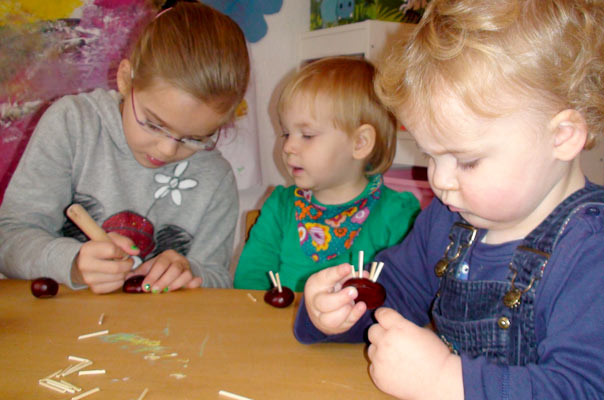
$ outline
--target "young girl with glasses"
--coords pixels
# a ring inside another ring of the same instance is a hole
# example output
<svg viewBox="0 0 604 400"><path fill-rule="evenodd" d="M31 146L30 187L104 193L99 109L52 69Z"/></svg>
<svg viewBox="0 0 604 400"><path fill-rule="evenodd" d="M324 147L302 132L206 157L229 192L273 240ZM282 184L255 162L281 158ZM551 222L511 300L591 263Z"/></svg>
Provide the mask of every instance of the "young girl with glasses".
<svg viewBox="0 0 604 400"><path fill-rule="evenodd" d="M89 287L94 293L107 293L120 288L131 275L145 275L143 289L154 293L202 286L227 287L231 285L229 265L238 210L238 198L234 175L228 162L215 150L221 127L230 121L246 90L249 77L249 61L245 39L241 30L230 18L201 3L179 3L160 14L144 28L128 59L122 60L117 71L118 92L98 89L89 93L67 96L54 103L40 120L7 190L0 212L0 272L11 278L31 279L45 275L73 288ZM90 240L66 218L64 211L72 203L80 203L112 238L112 243ZM143 263L132 271L133 259L123 255L140 257Z"/></svg>

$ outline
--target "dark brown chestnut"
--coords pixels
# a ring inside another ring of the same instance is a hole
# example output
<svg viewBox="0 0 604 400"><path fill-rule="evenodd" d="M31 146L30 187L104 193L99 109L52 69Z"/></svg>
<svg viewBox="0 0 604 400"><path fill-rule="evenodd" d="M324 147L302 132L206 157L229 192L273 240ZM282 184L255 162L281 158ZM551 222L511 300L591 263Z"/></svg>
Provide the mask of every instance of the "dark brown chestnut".
<svg viewBox="0 0 604 400"><path fill-rule="evenodd" d="M354 302L362 301L366 303L368 309L374 309L379 307L385 302L386 294L384 287L380 284L372 281L366 278L349 278L343 285L343 287L347 287L352 286L356 288L358 292L358 295Z"/></svg>
<svg viewBox="0 0 604 400"><path fill-rule="evenodd" d="M280 293L277 287L274 287L266 292L264 297L264 301L269 304L275 307L280 308L284 308L288 306L293 302L294 298L294 294L292 290L287 287L282 286L282 290Z"/></svg>
<svg viewBox="0 0 604 400"><path fill-rule="evenodd" d="M58 291L58 283L51 278L46 277L42 277L36 279L32 281L31 286L31 291L34 296L38 298L47 298L52 297L56 295Z"/></svg>
<svg viewBox="0 0 604 400"><path fill-rule="evenodd" d="M123 285L122 290L123 288L123 292L130 293L145 293L144 289L143 291L142 283L145 277L144 275L134 275L126 280Z"/></svg>

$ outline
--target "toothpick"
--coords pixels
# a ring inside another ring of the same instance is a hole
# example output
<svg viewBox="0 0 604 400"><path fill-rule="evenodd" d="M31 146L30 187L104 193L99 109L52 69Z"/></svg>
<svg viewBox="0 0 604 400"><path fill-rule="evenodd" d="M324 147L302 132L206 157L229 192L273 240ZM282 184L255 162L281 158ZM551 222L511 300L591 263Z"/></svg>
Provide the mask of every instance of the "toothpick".
<svg viewBox="0 0 604 400"><path fill-rule="evenodd" d="M90 395L99 391L100 391L100 388L96 387L96 388L90 390L86 392L80 394L71 398L71 400L78 400L82 398Z"/></svg>
<svg viewBox="0 0 604 400"><path fill-rule="evenodd" d="M360 250L359 253L359 258L358 262L359 262L358 268L359 272L359 278L363 278L363 262L364 254L363 250Z"/></svg>
<svg viewBox="0 0 604 400"><path fill-rule="evenodd" d="M98 323L98 325L102 325L103 323L104 318L105 314L103 313L102 313L99 318Z"/></svg>
<svg viewBox="0 0 604 400"><path fill-rule="evenodd" d="M384 264L383 262L379 262L376 272L372 280L374 282L376 282L383 268Z"/></svg>
<svg viewBox="0 0 604 400"><path fill-rule="evenodd" d="M251 293L247 293L247 295L253 302L257 302L257 300Z"/></svg>
<svg viewBox="0 0 604 400"><path fill-rule="evenodd" d="M90 361L85 361L78 364L77 364L66 369L61 373L57 376L61 377L69 375L82 369L92 364L92 362Z"/></svg>
<svg viewBox="0 0 604 400"><path fill-rule="evenodd" d="M280 293L282 292L282 288L280 280L279 273L276 273L276 277L278 292Z"/></svg>
<svg viewBox="0 0 604 400"><path fill-rule="evenodd" d="M374 261L371 266L369 277L370 280L373 280L373 277L376 271L376 268L378 263Z"/></svg>
<svg viewBox="0 0 604 400"><path fill-rule="evenodd" d="M269 274L274 287L278 287L277 282L275 278L275 276L273 272L274 271L269 271Z"/></svg>
<svg viewBox="0 0 604 400"><path fill-rule="evenodd" d="M252 400L252 399L223 390L218 391L219 395L232 399L239 400Z"/></svg>
<svg viewBox="0 0 604 400"><path fill-rule="evenodd" d="M354 266L352 264L351 266L351 270L353 279L356 275L356 271Z"/></svg>
<svg viewBox="0 0 604 400"><path fill-rule="evenodd" d="M92 337L104 335L109 333L109 331L107 330L101 330L103 331L99 331L87 334L81 335L78 338L78 340L84 339Z"/></svg>
<svg viewBox="0 0 604 400"><path fill-rule="evenodd" d="M61 380L60 382L65 385L72 388L73 389L77 392L81 392L82 390L81 388L74 385L64 380Z"/></svg>
<svg viewBox="0 0 604 400"><path fill-rule="evenodd" d="M91 360L86 359L81 357L73 356L69 355L71 356L68 356L68 360L73 361L83 362L87 362Z"/></svg>
<svg viewBox="0 0 604 400"><path fill-rule="evenodd" d="M75 393L75 390L62 383L55 380L44 378L46 379L41 379L39 380L39 384L46 387L63 393L67 392L71 393Z"/></svg>
<svg viewBox="0 0 604 400"><path fill-rule="evenodd" d="M67 389L63 387L55 386L51 384L50 384L46 382L48 381L40 379L42 380L39 380L39 385L43 386L49 389L62 393L66 393L67 391Z"/></svg>
<svg viewBox="0 0 604 400"><path fill-rule="evenodd" d="M105 374L107 370L103 369L99 369L97 370L83 370L78 372L78 375L94 375Z"/></svg>
<svg viewBox="0 0 604 400"><path fill-rule="evenodd" d="M48 379L58 376L58 374L63 370L61 369L58 370L44 378L44 379Z"/></svg>
<svg viewBox="0 0 604 400"><path fill-rule="evenodd" d="M138 400L143 400L146 395L148 391L148 388L145 388L143 392L141 394L137 399Z"/></svg>

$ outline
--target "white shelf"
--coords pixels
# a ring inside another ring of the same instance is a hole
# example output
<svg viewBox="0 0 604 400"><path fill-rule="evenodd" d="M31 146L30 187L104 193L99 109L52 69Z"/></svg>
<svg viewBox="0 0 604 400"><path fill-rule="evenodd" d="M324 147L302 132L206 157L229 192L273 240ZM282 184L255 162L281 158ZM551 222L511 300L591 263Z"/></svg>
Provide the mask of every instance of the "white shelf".
<svg viewBox="0 0 604 400"><path fill-rule="evenodd" d="M298 65L302 65L306 62L328 56L349 55L359 55L373 62L377 62L388 48L398 41L407 38L416 25L411 24L374 20L364 21L340 26L316 30L302 34L299 39L298 58Z"/></svg>

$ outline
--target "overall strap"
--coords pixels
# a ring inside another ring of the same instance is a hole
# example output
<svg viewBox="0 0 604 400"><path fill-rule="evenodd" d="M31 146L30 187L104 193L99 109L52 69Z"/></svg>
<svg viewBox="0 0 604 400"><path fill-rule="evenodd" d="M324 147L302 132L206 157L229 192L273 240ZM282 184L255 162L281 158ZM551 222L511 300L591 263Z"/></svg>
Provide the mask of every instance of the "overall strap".
<svg viewBox="0 0 604 400"><path fill-rule="evenodd" d="M557 206L554 210L543 222L527 235L521 244L516 250L510 264L512 288L504 300L508 307L514 307L519 299L521 294L527 291L533 286L534 282L542 277L549 258L555 249L558 241L572 217L580 210L592 204L604 204L604 188L587 181L586 186L574 193Z"/></svg>

